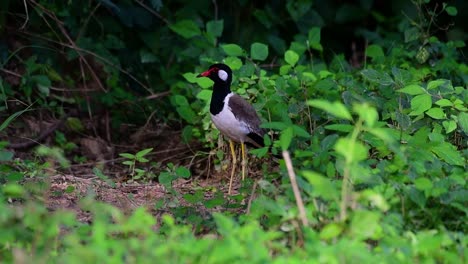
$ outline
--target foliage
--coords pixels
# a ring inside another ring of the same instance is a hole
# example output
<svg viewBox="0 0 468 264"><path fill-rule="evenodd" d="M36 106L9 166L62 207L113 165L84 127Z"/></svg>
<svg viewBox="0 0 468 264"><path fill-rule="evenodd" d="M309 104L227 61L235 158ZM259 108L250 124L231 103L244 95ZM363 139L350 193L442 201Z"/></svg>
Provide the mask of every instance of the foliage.
<svg viewBox="0 0 468 264"><path fill-rule="evenodd" d="M367 263L464 263L467 255L466 223L468 195L466 177L468 126L468 73L463 36L447 40L435 33L445 15L458 19L462 8L423 1L395 1L384 7L398 7L405 15L373 11L371 1L336 6L312 1L272 1L261 7L246 1L213 1L105 1L61 1L4 1L1 5L12 12L0 12L0 30L23 38L20 47L2 39L0 45L11 45L0 56L3 70L0 81L1 114L0 133L15 125L16 119L33 111L32 105L60 114L74 108L91 112L110 111L114 128L124 121L140 124L155 112L156 118L174 126L183 126L182 135L186 143L195 140L214 150L220 134L211 127L208 108L212 82L195 76L213 62L224 62L234 70L233 90L250 100L263 118L263 127L271 131L274 137L265 137L266 147L248 152L266 160L261 168L262 179L243 181L239 194L227 197L220 191L197 187L184 194L174 187L178 181L197 177L188 168L171 163L164 164L165 170L156 176L140 167L149 162L152 148L143 148L135 154L121 153L131 179L140 181L157 179L167 192L165 197L154 202L154 208L140 208L127 212L88 197L81 200L79 208L91 214L91 223L80 222L74 213L61 210L50 212L45 205L50 169L69 167L65 153L75 148L62 133L55 134L58 147L39 147L31 159L18 159L5 142L0 142L0 258L5 262L118 262L135 263L157 258L172 263L202 262L207 263L296 263L313 260L322 263L362 262ZM283 160L275 171L267 157L269 151L288 150L291 154L309 225L303 227ZM329 35L348 30L346 25L370 20L377 24L371 29L356 24L351 31L369 41L360 59L357 50L348 55ZM28 9L24 32L11 33L11 26L21 27L11 17ZM21 68L17 83L6 77L16 65ZM94 168L95 176L117 186L100 169ZM167 90L171 95L157 103L139 98L143 96L167 97ZM217 151L215 170L222 170L222 151ZM8 102L13 99L29 106L22 109ZM154 209L162 217L153 217Z"/></svg>

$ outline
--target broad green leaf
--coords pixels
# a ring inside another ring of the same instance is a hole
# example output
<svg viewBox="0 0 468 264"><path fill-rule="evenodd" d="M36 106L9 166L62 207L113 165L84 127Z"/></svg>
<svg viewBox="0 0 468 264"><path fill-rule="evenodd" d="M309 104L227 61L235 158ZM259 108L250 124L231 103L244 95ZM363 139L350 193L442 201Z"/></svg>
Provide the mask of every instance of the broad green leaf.
<svg viewBox="0 0 468 264"><path fill-rule="evenodd" d="M262 61L266 59L268 56L268 46L262 43L261 43L256 42L251 45L251 58L254 60L258 60Z"/></svg>
<svg viewBox="0 0 468 264"><path fill-rule="evenodd" d="M422 87L418 85L409 85L405 87L396 91L411 95L415 95L424 94L426 93L423 87Z"/></svg>
<svg viewBox="0 0 468 264"><path fill-rule="evenodd" d="M330 200L337 200L339 196L339 192L328 178L324 176L319 173L312 171L303 171L302 174L307 181L312 185L313 189L313 195L322 197L323 199Z"/></svg>
<svg viewBox="0 0 468 264"><path fill-rule="evenodd" d="M198 78L197 77L196 82L200 87L204 89L211 88L213 85L213 81L211 79L207 78Z"/></svg>
<svg viewBox="0 0 468 264"><path fill-rule="evenodd" d="M462 112L458 115L458 123L466 135L467 133L468 135L468 113ZM0 130L1 132L1 128Z"/></svg>
<svg viewBox="0 0 468 264"><path fill-rule="evenodd" d="M14 155L14 153L6 150L0 149L0 162L11 161Z"/></svg>
<svg viewBox="0 0 468 264"><path fill-rule="evenodd" d="M370 128L374 127L374 126L378 120L378 113L376 109L367 104L358 104L354 105L354 110L359 116L362 120L364 120L366 125Z"/></svg>
<svg viewBox="0 0 468 264"><path fill-rule="evenodd" d="M437 119L442 119L446 118L444 111L440 108L432 108L427 111L426 110L426 114L432 118Z"/></svg>
<svg viewBox="0 0 468 264"><path fill-rule="evenodd" d="M278 130L280 131L286 129L289 125L289 124L282 122L264 122L266 123L262 123L261 127L264 128Z"/></svg>
<svg viewBox="0 0 468 264"><path fill-rule="evenodd" d="M339 102L330 103L330 102L325 100L315 99L316 100L311 100L307 101L307 104L313 107L326 111L326 112L339 118L348 120L352 120L352 117L346 106Z"/></svg>
<svg viewBox="0 0 468 264"><path fill-rule="evenodd" d="M437 88L442 85L447 83L448 81L449 80L441 79L437 79L439 80L430 81L427 86L427 90L429 90Z"/></svg>
<svg viewBox="0 0 468 264"><path fill-rule="evenodd" d="M453 120L445 120L447 121L443 121L442 124L445 130L446 134L448 134L454 131L457 127L457 125L455 121Z"/></svg>
<svg viewBox="0 0 468 264"><path fill-rule="evenodd" d="M195 24L195 22L191 20L182 20L180 21L170 25L169 28L179 35L187 39L192 38L192 37L201 35L201 31L197 24Z"/></svg>
<svg viewBox="0 0 468 264"><path fill-rule="evenodd" d="M458 11L456 7L452 6L447 6L445 9L445 10L447 13L448 14L451 16L456 16L458 13Z"/></svg>
<svg viewBox="0 0 468 264"><path fill-rule="evenodd" d="M398 110L395 114L396 121L398 122L399 126L405 130L410 127L411 123L411 118L407 115L399 111Z"/></svg>
<svg viewBox="0 0 468 264"><path fill-rule="evenodd" d="M311 137L310 136L310 134L302 127L297 125L293 125L294 135L296 135L300 137L307 138Z"/></svg>
<svg viewBox="0 0 468 264"><path fill-rule="evenodd" d="M299 55L295 52L291 50L287 50L289 51L286 51L284 57L285 57L285 61L291 66L295 66L299 59Z"/></svg>
<svg viewBox="0 0 468 264"><path fill-rule="evenodd" d="M458 151L456 147L449 143L445 142L444 142L432 148L431 147L431 151L437 155L440 158L451 165L455 165L462 166L466 165L464 158L461 156L461 152Z"/></svg>
<svg viewBox="0 0 468 264"><path fill-rule="evenodd" d="M158 60L158 58L151 52L143 49L141 50L140 51L140 59L141 63L150 63L157 62Z"/></svg>
<svg viewBox="0 0 468 264"><path fill-rule="evenodd" d="M189 105L184 105L177 107L176 110L179 115L190 124L193 124L197 121L195 112L193 110Z"/></svg>
<svg viewBox="0 0 468 264"><path fill-rule="evenodd" d="M367 158L368 154L368 151L366 147L360 142L351 140L352 139L346 138L339 138L336 144L335 145L335 150L344 157L348 163L351 163L358 162Z"/></svg>
<svg viewBox="0 0 468 264"><path fill-rule="evenodd" d="M328 224L321 230L319 235L320 239L327 240L332 239L338 236L342 233L343 229L343 226L337 223L332 223Z"/></svg>
<svg viewBox="0 0 468 264"><path fill-rule="evenodd" d="M422 94L414 97L411 101L411 106L412 112L408 115L419 115L431 108L432 104L432 100L430 95L428 94Z"/></svg>
<svg viewBox="0 0 468 264"><path fill-rule="evenodd" d="M176 172L175 170L176 175L184 178L188 178L192 175L191 174L190 170L185 167L184 167L180 166L182 167L177 167Z"/></svg>
<svg viewBox="0 0 468 264"><path fill-rule="evenodd" d="M313 27L309 30L308 35L309 46L313 49L317 50L321 52L323 51L323 48L320 42L321 40L321 29L318 27Z"/></svg>
<svg viewBox="0 0 468 264"><path fill-rule="evenodd" d="M453 104L450 100L446 99L441 99L437 101L436 100L435 104L441 107L448 107L453 106Z"/></svg>
<svg viewBox="0 0 468 264"><path fill-rule="evenodd" d="M405 43L407 43L416 40L420 37L420 29L416 27L410 27L404 31L404 39Z"/></svg>
<svg viewBox="0 0 468 264"><path fill-rule="evenodd" d="M368 132L372 134L382 140L388 144L390 144L394 142L395 140L396 139L392 136L391 129L387 128L373 128L368 130Z"/></svg>
<svg viewBox="0 0 468 264"><path fill-rule="evenodd" d="M213 36L218 37L220 37L222 34L224 26L224 20L214 20L207 22L206 27L207 32Z"/></svg>
<svg viewBox="0 0 468 264"><path fill-rule="evenodd" d="M368 239L378 239L383 235L382 226L380 219L382 214L380 212L361 210L356 210L352 216L350 228L351 235L361 240Z"/></svg>
<svg viewBox="0 0 468 264"><path fill-rule="evenodd" d="M281 132L279 142L280 140L280 143L282 150L287 150L289 147L293 137L293 127L291 126Z"/></svg>
<svg viewBox="0 0 468 264"><path fill-rule="evenodd" d="M376 59L374 58L384 57L385 55L381 46L374 44L370 44L366 49L366 56L370 57L371 58Z"/></svg>
<svg viewBox="0 0 468 264"><path fill-rule="evenodd" d="M224 44L226 45L221 45L221 47L226 54L226 55L231 56L237 57L239 56L243 56L244 54L244 53L243 49L239 46L235 44Z"/></svg>
<svg viewBox="0 0 468 264"><path fill-rule="evenodd" d="M354 127L353 125L347 124L333 124L331 125L327 125L323 128L330 130L338 131L343 132L349 132L353 131Z"/></svg>
<svg viewBox="0 0 468 264"><path fill-rule="evenodd" d="M196 80L201 78L197 78L197 76L198 74L187 72L182 75L188 82L192 83L196 83L198 81Z"/></svg>
<svg viewBox="0 0 468 264"><path fill-rule="evenodd" d="M386 73L381 73L373 69L364 69L366 70L362 70L361 73L364 77L366 79L371 82L381 84L379 85L384 85L384 86L393 84L394 82L390 75L389 75Z"/></svg>
<svg viewBox="0 0 468 264"><path fill-rule="evenodd" d="M417 178L414 182L416 188L423 191L431 189L433 186L433 185L432 181L427 178L423 177L419 177L421 178Z"/></svg>
<svg viewBox="0 0 468 264"><path fill-rule="evenodd" d="M228 65L232 70L239 70L242 66L242 62L238 57L234 57L230 56L224 59L224 63Z"/></svg>
<svg viewBox="0 0 468 264"><path fill-rule="evenodd" d="M203 90L202 90L198 93L196 97L199 99L203 100L204 101L209 101L211 100L212 92L213 91L205 89Z"/></svg>

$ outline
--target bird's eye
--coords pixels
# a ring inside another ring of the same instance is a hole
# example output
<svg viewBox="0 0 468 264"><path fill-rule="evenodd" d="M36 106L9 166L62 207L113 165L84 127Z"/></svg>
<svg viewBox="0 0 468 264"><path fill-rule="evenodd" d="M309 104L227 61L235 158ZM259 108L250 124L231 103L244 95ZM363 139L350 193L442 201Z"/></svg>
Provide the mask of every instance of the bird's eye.
<svg viewBox="0 0 468 264"><path fill-rule="evenodd" d="M223 70L219 70L218 72L218 76L221 80L226 81L227 81L228 77L228 76L227 72Z"/></svg>

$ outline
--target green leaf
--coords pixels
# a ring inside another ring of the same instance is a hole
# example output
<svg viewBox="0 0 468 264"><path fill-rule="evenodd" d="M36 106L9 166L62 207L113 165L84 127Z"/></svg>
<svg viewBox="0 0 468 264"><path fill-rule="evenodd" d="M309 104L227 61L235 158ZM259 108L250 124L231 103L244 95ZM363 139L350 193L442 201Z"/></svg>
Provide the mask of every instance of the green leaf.
<svg viewBox="0 0 468 264"><path fill-rule="evenodd" d="M433 186L433 185L432 181L427 178L421 177L419 178L417 178L414 182L416 188L423 191L431 189Z"/></svg>
<svg viewBox="0 0 468 264"><path fill-rule="evenodd" d="M290 125L283 122L264 122L266 123L262 123L261 127L264 128L278 130L280 131L285 129Z"/></svg>
<svg viewBox="0 0 468 264"><path fill-rule="evenodd" d="M370 45L366 48L366 56L367 56L374 59L376 58L385 57L385 55L381 46L374 44Z"/></svg>
<svg viewBox="0 0 468 264"><path fill-rule="evenodd" d="M445 130L446 134L448 134L454 131L457 127L457 125L455 121L453 120L446 120L448 121L443 121L442 124Z"/></svg>
<svg viewBox="0 0 468 264"><path fill-rule="evenodd" d="M148 149L144 149L136 153L136 155L134 156L138 157L136 158L143 157L149 153L154 149L152 148L146 148Z"/></svg>
<svg viewBox="0 0 468 264"><path fill-rule="evenodd" d="M31 105L27 107L27 108L20 111L16 112L8 117L0 126L0 132L6 128L11 122L19 116L28 111L31 111L30 107L33 105Z"/></svg>
<svg viewBox="0 0 468 264"><path fill-rule="evenodd" d="M418 85L409 85L405 87L396 91L404 93L411 95L415 95L424 94L426 93L423 87L422 87Z"/></svg>
<svg viewBox="0 0 468 264"><path fill-rule="evenodd" d="M225 45L221 45L221 47L226 54L226 55L231 56L237 57L239 56L243 56L244 54L244 53L243 49L239 46L235 44L223 44Z"/></svg>
<svg viewBox="0 0 468 264"><path fill-rule="evenodd" d="M340 154L346 159L347 163L352 163L364 160L366 159L368 155L368 151L366 147L360 142L351 140L352 139L346 138L339 138L336 144L335 145L335 150Z"/></svg>
<svg viewBox="0 0 468 264"><path fill-rule="evenodd" d="M426 94L422 94L414 97L411 101L411 106L412 112L408 115L419 115L430 109L432 105L432 100L430 95Z"/></svg>
<svg viewBox="0 0 468 264"><path fill-rule="evenodd" d="M220 37L222 34L224 26L224 20L214 20L207 22L206 27L207 33L208 33L215 37Z"/></svg>
<svg viewBox="0 0 468 264"><path fill-rule="evenodd" d="M287 50L289 51L286 51L284 57L285 57L285 61L290 65L293 66L297 63L299 59L299 55L295 52L291 50Z"/></svg>
<svg viewBox="0 0 468 264"><path fill-rule="evenodd" d="M311 100L307 101L307 104L313 107L318 108L327 112L339 118L348 120L352 121L352 116L348 110L342 103L338 102L331 103L325 100L315 99L316 100Z"/></svg>
<svg viewBox="0 0 468 264"><path fill-rule="evenodd" d="M349 132L353 131L354 127L353 125L347 124L333 124L331 125L327 125L323 128L330 130L338 131L343 132Z"/></svg>
<svg viewBox="0 0 468 264"><path fill-rule="evenodd" d="M381 73L375 70L371 69L364 69L366 70L362 70L361 73L364 77L366 79L371 82L380 84L381 85L390 85L394 83L394 82L390 75L386 73Z"/></svg>
<svg viewBox="0 0 468 264"><path fill-rule="evenodd" d="M458 13L458 11L456 7L452 6L448 6L445 8L445 12L446 11L448 15L452 16L456 16Z"/></svg>
<svg viewBox="0 0 468 264"><path fill-rule="evenodd" d="M368 128L372 128L377 123L378 119L378 113L376 109L367 104L358 104L354 105L354 110L365 123L368 127Z"/></svg>
<svg viewBox="0 0 468 264"><path fill-rule="evenodd" d="M176 175L187 179L188 178L192 175L191 174L190 170L185 167L177 167L176 172L175 170Z"/></svg>
<svg viewBox="0 0 468 264"><path fill-rule="evenodd" d="M319 235L320 239L327 240L333 239L341 234L343 230L343 226L337 223L331 223L329 224L328 224L321 230Z"/></svg>
<svg viewBox="0 0 468 264"><path fill-rule="evenodd" d="M300 137L307 138L311 137L310 136L310 134L302 127L297 125L293 125L294 134Z"/></svg>
<svg viewBox="0 0 468 264"><path fill-rule="evenodd" d="M293 127L291 126L281 132L279 142L280 140L280 143L282 150L287 150L289 147L293 137Z"/></svg>
<svg viewBox="0 0 468 264"><path fill-rule="evenodd" d="M262 61L266 59L268 56L268 46L262 43L261 43L256 42L251 45L251 58L254 60L258 60Z"/></svg>
<svg viewBox="0 0 468 264"><path fill-rule="evenodd" d="M339 192L338 191L330 180L319 173L311 171L303 171L302 174L307 181L311 184L313 188L313 192L311 193L315 196L318 196L324 198L322 199L331 200L337 200L339 196Z"/></svg>
<svg viewBox="0 0 468 264"><path fill-rule="evenodd" d="M14 155L14 153L6 150L0 149L0 162L11 161Z"/></svg>
<svg viewBox="0 0 468 264"><path fill-rule="evenodd" d="M197 95L196 97L199 99L203 100L204 101L210 101L211 99L212 94L212 90L210 90L204 89L206 90L201 90Z"/></svg>
<svg viewBox="0 0 468 264"><path fill-rule="evenodd" d="M197 24L195 24L195 22L191 20L182 20L180 21L170 25L169 28L179 35L187 39L197 36L201 35L201 31Z"/></svg>
<svg viewBox="0 0 468 264"><path fill-rule="evenodd" d="M157 62L158 60L158 58L151 52L143 49L141 50L140 51L140 59L141 63L150 63Z"/></svg>
<svg viewBox="0 0 468 264"><path fill-rule="evenodd" d="M444 111L440 108L431 108L425 113L429 116L434 119L445 119L446 117Z"/></svg>
<svg viewBox="0 0 468 264"><path fill-rule="evenodd" d="M129 159L134 159L135 157L135 155L128 153L120 153L119 156Z"/></svg>
<svg viewBox="0 0 468 264"><path fill-rule="evenodd" d="M429 90L437 88L441 86L442 85L446 84L448 81L449 80L441 79L437 79L439 80L430 81L427 86L427 90Z"/></svg>
<svg viewBox="0 0 468 264"><path fill-rule="evenodd" d="M377 239L381 237L383 232L382 229L382 225L380 219L382 215L378 212L362 210L356 210L352 216L350 231L352 236L360 240L371 239Z"/></svg>
<svg viewBox="0 0 468 264"><path fill-rule="evenodd" d="M232 70L239 70L242 66L242 62L238 57L234 57L230 56L224 59L224 63L228 65Z"/></svg>
<svg viewBox="0 0 468 264"><path fill-rule="evenodd" d="M465 166L465 161L461 154L457 149L456 147L451 144L446 142L443 142L438 145L431 148L431 151L437 155L440 158L451 165Z"/></svg>
<svg viewBox="0 0 468 264"><path fill-rule="evenodd" d="M465 134L468 134L468 113L462 112L458 115L458 123L462 129ZM1 128L0 130L1 132Z"/></svg>
<svg viewBox="0 0 468 264"><path fill-rule="evenodd" d="M446 99L441 99L437 101L436 100L435 104L441 107L449 107L453 106L453 104L450 100Z"/></svg>
<svg viewBox="0 0 468 264"><path fill-rule="evenodd" d="M317 27L313 27L309 30L308 35L309 46L313 49L317 50L321 52L323 51L323 48L320 42L321 42L321 28Z"/></svg>

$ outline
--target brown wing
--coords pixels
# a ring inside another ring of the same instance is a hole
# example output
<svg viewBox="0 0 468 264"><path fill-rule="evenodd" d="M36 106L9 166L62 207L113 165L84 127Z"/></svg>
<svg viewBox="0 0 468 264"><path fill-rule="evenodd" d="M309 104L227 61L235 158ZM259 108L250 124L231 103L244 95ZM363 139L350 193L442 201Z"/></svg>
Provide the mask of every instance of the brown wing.
<svg viewBox="0 0 468 264"><path fill-rule="evenodd" d="M250 132L247 136L253 140L256 145L263 146L263 135L265 134L264 130L260 127L261 121L257 114L255 108L244 99L240 95L235 94L229 98L229 103L228 105L236 119L247 124Z"/></svg>

